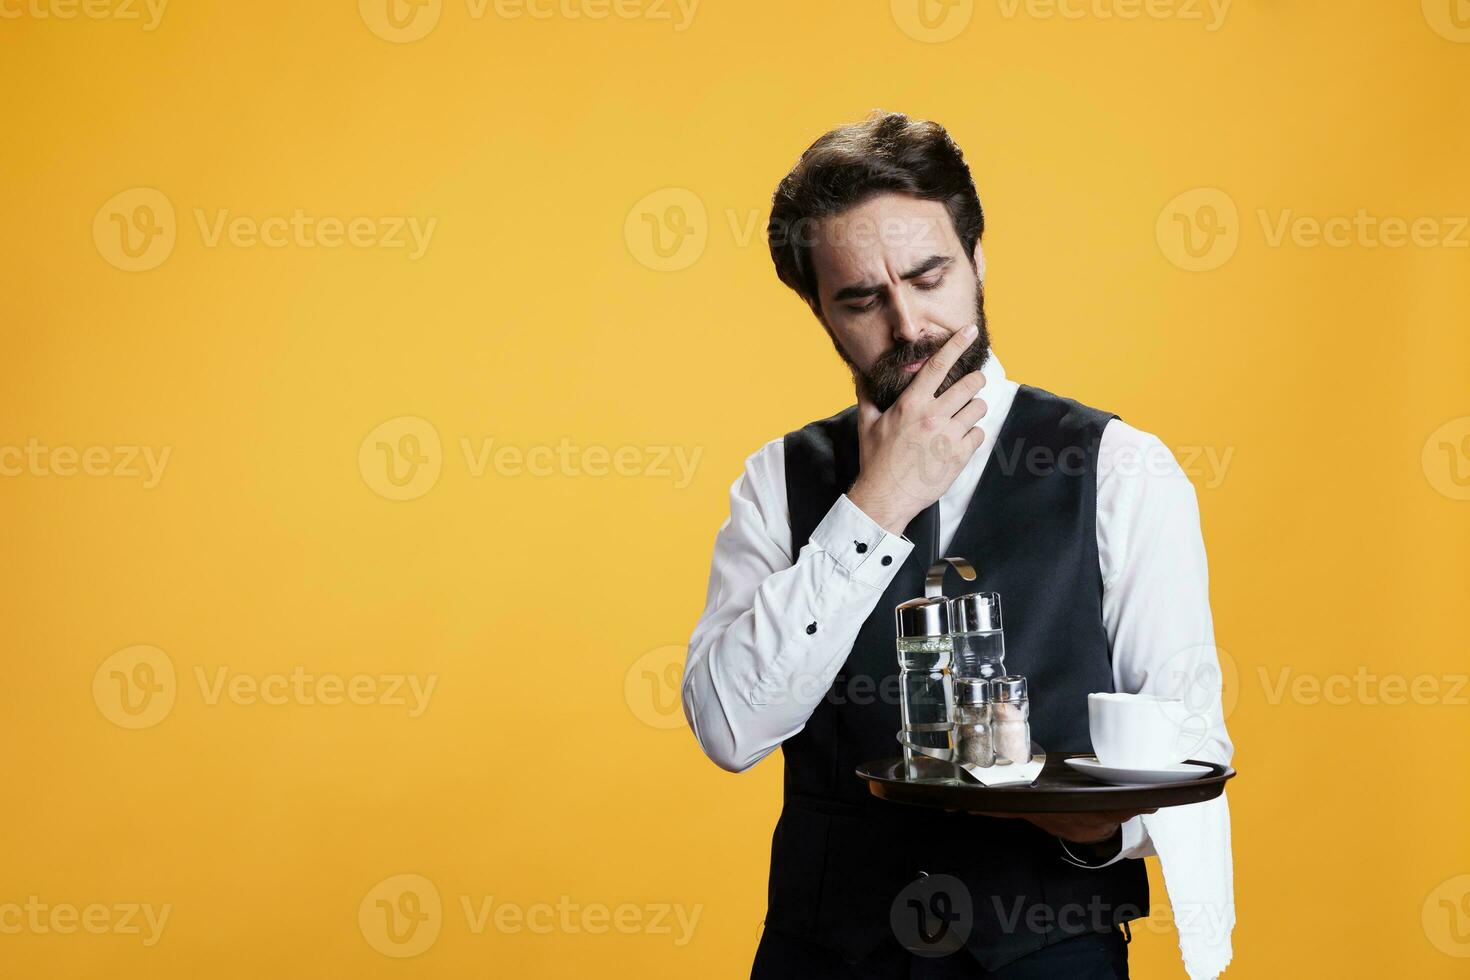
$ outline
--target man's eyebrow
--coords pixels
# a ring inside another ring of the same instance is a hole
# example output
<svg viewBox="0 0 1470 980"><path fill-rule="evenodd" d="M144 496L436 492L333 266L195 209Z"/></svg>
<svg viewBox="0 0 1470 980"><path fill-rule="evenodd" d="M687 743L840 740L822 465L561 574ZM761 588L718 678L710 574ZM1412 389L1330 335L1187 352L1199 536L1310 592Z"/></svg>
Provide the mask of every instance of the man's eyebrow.
<svg viewBox="0 0 1470 980"><path fill-rule="evenodd" d="M885 291L886 287L882 285L870 285L863 282L844 287L836 292L831 299L834 302L877 295ZM929 257L899 277L906 281L916 278L936 269L952 263L953 257L935 254Z"/></svg>

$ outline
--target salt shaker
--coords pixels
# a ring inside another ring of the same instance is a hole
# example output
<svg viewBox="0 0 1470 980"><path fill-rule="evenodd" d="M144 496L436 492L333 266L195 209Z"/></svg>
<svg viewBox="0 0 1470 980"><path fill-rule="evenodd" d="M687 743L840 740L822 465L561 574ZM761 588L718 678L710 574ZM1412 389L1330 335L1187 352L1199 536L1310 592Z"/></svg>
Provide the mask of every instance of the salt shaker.
<svg viewBox="0 0 1470 980"><path fill-rule="evenodd" d="M955 759L960 765L988 768L996 763L991 731L990 682L984 679L971 677L955 678Z"/></svg>
<svg viewBox="0 0 1470 980"><path fill-rule="evenodd" d="M1018 675L1006 675L990 681L992 738L996 765L1025 764L1031 760L1031 744L1029 720L1029 701L1026 677Z"/></svg>

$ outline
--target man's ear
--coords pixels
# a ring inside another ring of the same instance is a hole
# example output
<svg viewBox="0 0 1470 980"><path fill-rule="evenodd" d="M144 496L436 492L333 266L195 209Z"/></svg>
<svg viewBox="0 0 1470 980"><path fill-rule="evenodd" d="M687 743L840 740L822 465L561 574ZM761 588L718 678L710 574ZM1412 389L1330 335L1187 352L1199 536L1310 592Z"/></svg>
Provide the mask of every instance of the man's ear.
<svg viewBox="0 0 1470 980"><path fill-rule="evenodd" d="M977 271L977 275L980 285L984 286L986 268L985 259L981 243L978 239L974 249L974 264Z"/></svg>

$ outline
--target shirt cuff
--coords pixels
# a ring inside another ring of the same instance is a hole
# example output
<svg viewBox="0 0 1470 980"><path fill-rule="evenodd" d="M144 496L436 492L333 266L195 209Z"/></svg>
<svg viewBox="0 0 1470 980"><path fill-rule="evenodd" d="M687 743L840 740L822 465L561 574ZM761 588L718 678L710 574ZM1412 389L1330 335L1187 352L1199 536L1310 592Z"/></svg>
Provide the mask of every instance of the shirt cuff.
<svg viewBox="0 0 1470 980"><path fill-rule="evenodd" d="M1143 847L1147 837L1140 817L1136 816L1122 823L1119 831L1109 838L1091 845L1076 844L1057 838L1063 852L1062 859L1078 867L1101 868L1109 866L1125 858L1140 858L1152 852Z"/></svg>
<svg viewBox="0 0 1470 980"><path fill-rule="evenodd" d="M879 589L886 587L915 546L906 536L892 534L866 514L843 493L811 534L810 542L831 556L848 574L852 580Z"/></svg>

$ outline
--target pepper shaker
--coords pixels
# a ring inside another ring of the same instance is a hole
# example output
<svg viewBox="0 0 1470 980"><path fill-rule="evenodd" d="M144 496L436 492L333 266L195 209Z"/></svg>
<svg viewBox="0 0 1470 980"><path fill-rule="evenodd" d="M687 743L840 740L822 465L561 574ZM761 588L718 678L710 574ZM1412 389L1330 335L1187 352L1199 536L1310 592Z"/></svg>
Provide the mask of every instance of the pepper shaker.
<svg viewBox="0 0 1470 980"><path fill-rule="evenodd" d="M960 677L954 681L956 703L955 714L955 749L957 762L962 766L991 767L996 763L991 730L990 684L988 680L971 677Z"/></svg>

